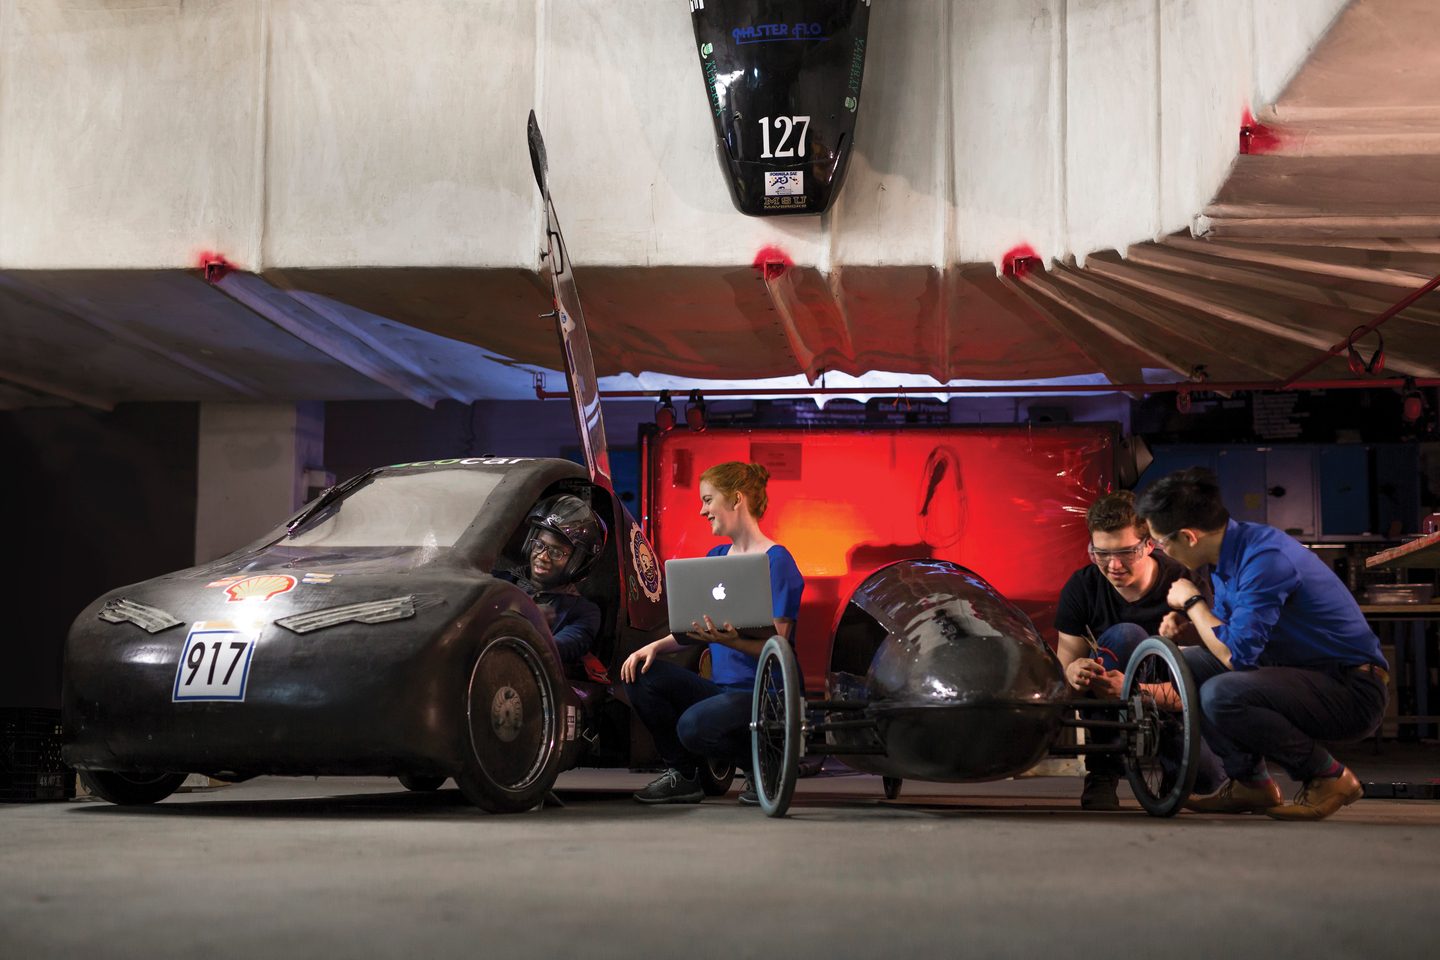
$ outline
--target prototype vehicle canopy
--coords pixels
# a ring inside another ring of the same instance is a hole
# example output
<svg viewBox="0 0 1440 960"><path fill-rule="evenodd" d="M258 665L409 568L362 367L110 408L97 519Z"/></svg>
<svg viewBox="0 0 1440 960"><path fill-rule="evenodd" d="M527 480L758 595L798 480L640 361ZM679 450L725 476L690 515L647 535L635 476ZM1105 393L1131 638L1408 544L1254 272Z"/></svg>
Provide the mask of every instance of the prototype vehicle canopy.
<svg viewBox="0 0 1440 960"><path fill-rule="evenodd" d="M773 0L707 0L691 3L694 31L717 140L717 151L736 207L746 215L817 214L827 210L841 186L850 156L864 70L870 0L808 0L784 3Z"/></svg>

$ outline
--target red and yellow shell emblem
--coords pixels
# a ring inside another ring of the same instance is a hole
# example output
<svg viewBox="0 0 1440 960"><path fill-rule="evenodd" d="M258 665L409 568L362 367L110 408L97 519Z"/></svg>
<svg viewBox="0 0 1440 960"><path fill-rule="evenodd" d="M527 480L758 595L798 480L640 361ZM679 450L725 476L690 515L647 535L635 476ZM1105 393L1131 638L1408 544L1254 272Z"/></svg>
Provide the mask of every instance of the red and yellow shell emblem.
<svg viewBox="0 0 1440 960"><path fill-rule="evenodd" d="M294 576L270 574L246 577L235 582L225 589L229 602L252 600L266 601L277 595L290 591L295 587L297 581Z"/></svg>

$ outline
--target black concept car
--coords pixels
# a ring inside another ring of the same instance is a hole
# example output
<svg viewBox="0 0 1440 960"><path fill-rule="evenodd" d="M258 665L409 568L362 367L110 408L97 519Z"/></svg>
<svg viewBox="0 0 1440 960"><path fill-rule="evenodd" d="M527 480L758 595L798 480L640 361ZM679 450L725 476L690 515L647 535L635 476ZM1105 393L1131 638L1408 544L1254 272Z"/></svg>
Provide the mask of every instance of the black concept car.
<svg viewBox="0 0 1440 960"><path fill-rule="evenodd" d="M584 469L566 460L470 456L370 470L331 489L259 541L216 561L112 591L80 613L67 639L63 695L65 757L95 794L118 803L150 803L170 795L190 772L232 781L261 774L398 776L410 790L435 789L452 776L470 802L497 813L527 810L543 800L561 771L576 765L627 766L653 759L653 744L633 741L629 712L608 681L628 652L667 631L660 569L640 528L608 489L590 482ZM602 611L603 625L590 670L563 667L545 618L528 594L496 572L521 568L527 511L557 491L585 498L610 529L606 548L578 586ZM707 788L723 794L734 771L707 771Z"/></svg>

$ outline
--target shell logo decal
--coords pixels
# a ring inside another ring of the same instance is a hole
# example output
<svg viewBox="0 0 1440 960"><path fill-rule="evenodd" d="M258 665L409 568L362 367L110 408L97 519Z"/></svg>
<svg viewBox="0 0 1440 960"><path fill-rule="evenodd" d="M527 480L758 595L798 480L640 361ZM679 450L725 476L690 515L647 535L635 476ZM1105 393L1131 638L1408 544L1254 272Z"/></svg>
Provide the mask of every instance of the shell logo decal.
<svg viewBox="0 0 1440 960"><path fill-rule="evenodd" d="M659 565L651 548L638 525L632 525L630 529L629 542L632 564L638 581L650 602L658 602L661 596L661 577Z"/></svg>
<svg viewBox="0 0 1440 960"><path fill-rule="evenodd" d="M226 587L225 591L228 597L228 602L251 600L267 601L275 596L292 590L298 582L294 576L273 574L247 577L238 580Z"/></svg>

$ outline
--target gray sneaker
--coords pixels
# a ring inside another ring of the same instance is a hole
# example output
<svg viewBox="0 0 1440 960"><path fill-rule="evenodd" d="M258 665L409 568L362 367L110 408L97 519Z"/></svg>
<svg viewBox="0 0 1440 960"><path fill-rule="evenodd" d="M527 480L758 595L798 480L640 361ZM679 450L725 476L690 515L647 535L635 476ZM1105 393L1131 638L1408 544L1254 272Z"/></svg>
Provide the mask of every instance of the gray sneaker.
<svg viewBox="0 0 1440 960"><path fill-rule="evenodd" d="M704 792L697 779L687 778L677 769L671 767L643 789L633 795L635 800L642 803L655 804L699 803L704 798Z"/></svg>
<svg viewBox="0 0 1440 960"><path fill-rule="evenodd" d="M748 773L742 771L745 777L741 791L738 796L738 801L739 805L756 806L760 804L760 800L754 786L754 782Z"/></svg>

